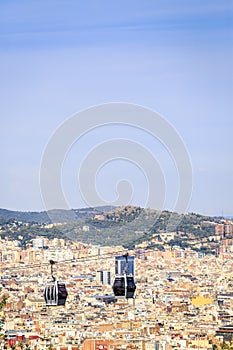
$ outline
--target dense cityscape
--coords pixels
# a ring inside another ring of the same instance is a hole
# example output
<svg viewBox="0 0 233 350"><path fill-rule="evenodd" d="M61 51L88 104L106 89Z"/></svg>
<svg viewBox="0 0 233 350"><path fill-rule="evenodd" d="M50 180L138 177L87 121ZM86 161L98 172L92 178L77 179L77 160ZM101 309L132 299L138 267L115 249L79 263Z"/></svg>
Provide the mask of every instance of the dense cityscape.
<svg viewBox="0 0 233 350"><path fill-rule="evenodd" d="M233 292L232 264L233 248L232 236L233 222L229 220L214 223L217 247L214 254L206 254L202 251L180 246L169 246L168 242L173 236L170 232L161 234L163 250L153 247L149 249L148 242L142 242L127 252L134 263L133 270L136 286L135 297L130 299L114 297L112 288L115 272L115 259L126 254L126 249L120 246L100 246L58 238L49 239L44 236L35 237L24 249L20 244L20 240L10 240L6 238L0 240L1 280L1 295L6 297L6 302L1 311L2 322L1 349L56 349L60 350L133 349L218 349L231 343L233 332L232 320ZM49 261L56 261L54 268L54 274L57 279L66 283L68 297L64 306L46 306L43 294L46 282L51 279Z"/></svg>

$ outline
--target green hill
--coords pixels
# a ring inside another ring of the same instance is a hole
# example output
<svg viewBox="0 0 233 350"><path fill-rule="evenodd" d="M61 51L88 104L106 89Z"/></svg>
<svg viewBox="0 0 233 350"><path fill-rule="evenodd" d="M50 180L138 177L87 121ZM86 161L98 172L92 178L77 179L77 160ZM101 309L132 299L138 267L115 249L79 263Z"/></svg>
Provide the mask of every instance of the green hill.
<svg viewBox="0 0 233 350"><path fill-rule="evenodd" d="M21 211L13 211L5 209L0 209L0 223L6 223L13 220L25 223L37 223L39 224L56 222L57 223L61 223L77 221L83 219L90 217L103 212L112 207L99 207L95 208L87 208L67 210L57 209L46 211L39 212Z"/></svg>
<svg viewBox="0 0 233 350"><path fill-rule="evenodd" d="M72 211L60 210L55 210L47 212L25 212L9 211L4 209L0 209L0 225L1 229L0 234L2 238L19 240L19 236L23 247L33 239L38 236L44 236L51 239L56 237L75 240L98 245L122 245L126 247L132 247L139 246L143 243L143 247L163 249L165 245L178 246L183 248L190 247L194 249L213 253L219 245L218 239L215 239L215 227L218 223L222 223L221 218L208 217L193 213L184 215L168 212L170 211L160 211L131 206L125 207L108 207L73 209ZM56 225L48 226L52 221Z"/></svg>

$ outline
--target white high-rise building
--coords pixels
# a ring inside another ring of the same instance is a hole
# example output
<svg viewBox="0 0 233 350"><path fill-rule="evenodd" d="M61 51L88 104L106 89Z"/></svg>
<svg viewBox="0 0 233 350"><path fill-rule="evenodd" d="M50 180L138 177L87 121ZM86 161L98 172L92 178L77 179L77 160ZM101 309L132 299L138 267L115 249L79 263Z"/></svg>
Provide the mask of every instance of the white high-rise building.
<svg viewBox="0 0 233 350"><path fill-rule="evenodd" d="M111 273L108 271L97 271L96 275L96 279L97 281L102 283L104 285L110 285L111 283Z"/></svg>
<svg viewBox="0 0 233 350"><path fill-rule="evenodd" d="M44 239L42 238L36 238L32 240L33 244L33 248L43 248L44 246Z"/></svg>

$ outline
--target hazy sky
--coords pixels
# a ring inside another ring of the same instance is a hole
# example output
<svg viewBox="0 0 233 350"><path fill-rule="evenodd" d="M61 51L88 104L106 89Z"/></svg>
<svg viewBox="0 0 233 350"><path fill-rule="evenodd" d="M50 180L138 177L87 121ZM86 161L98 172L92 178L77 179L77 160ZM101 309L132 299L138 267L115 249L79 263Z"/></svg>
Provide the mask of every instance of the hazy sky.
<svg viewBox="0 0 233 350"><path fill-rule="evenodd" d="M40 161L45 147L57 127L75 113L93 105L110 102L129 102L145 106L158 112L166 118L180 134L190 155L193 169L193 193L188 211L214 215L233 215L233 157L233 51L232 46L233 0L175 0L133 1L25 0L0 0L0 62L1 170L0 207L21 210L43 210L39 182ZM177 176L169 158L163 147L148 136L132 128L120 126L105 127L85 137L74 145L67 156L63 171L63 188L71 207L86 207L78 191L77 174L82 160L95 145L108 139L128 138L146 145L157 157L166 177L167 195L164 208L171 209L176 196ZM145 203L146 182L141 171L129 162L115 160L103 168L97 175L97 183L102 196L108 200L115 196L115 184L119 179L128 177L135 190L132 203L141 205Z"/></svg>

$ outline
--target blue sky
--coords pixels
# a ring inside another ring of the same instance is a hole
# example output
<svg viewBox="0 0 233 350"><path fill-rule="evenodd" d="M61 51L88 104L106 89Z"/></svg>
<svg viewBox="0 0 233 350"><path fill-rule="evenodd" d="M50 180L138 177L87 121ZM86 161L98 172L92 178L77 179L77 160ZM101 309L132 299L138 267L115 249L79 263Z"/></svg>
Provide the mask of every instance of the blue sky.
<svg viewBox="0 0 233 350"><path fill-rule="evenodd" d="M213 215L233 215L232 199L233 195L233 164L232 160L233 140L233 63L232 38L233 16L233 1L196 0L182 1L175 0L137 1L93 1L57 0L25 1L1 0L0 5L0 67L1 167L0 207L21 210L43 210L39 182L39 174L41 158L47 143L56 128L74 113L94 105L109 102L129 102L145 106L162 114L180 134L189 152L193 168L193 193L188 210ZM130 129L118 128L100 131L98 135L91 135L73 147L64 165L64 189L72 208L85 206L77 190L76 177L81 158L77 157L78 151L84 157L94 145L94 139L100 142L110 138L128 137L152 147L149 137L143 134L137 135ZM103 196L108 200L113 192L113 179L129 176L137 189L132 202L143 205L146 187L141 173L136 173L131 164L119 163L116 171L113 162L109 168L105 168L98 180ZM173 185L177 186L176 173L158 142L153 149L166 175L168 197L164 207L171 209L175 196Z"/></svg>

